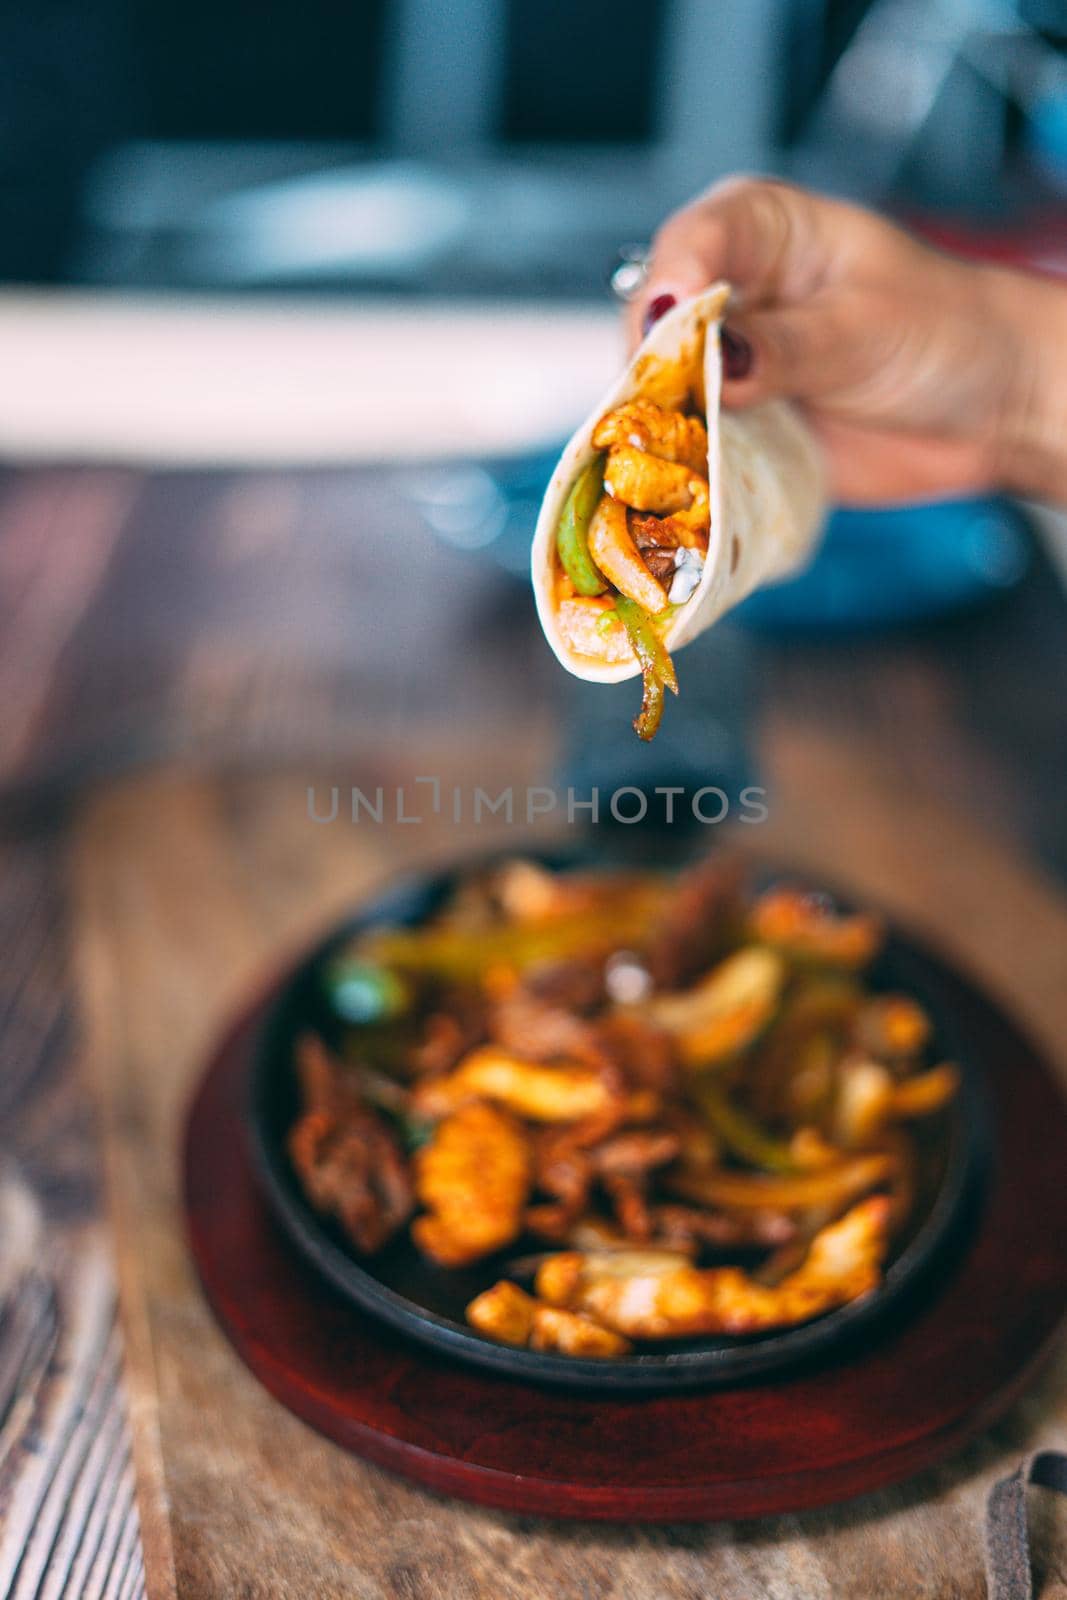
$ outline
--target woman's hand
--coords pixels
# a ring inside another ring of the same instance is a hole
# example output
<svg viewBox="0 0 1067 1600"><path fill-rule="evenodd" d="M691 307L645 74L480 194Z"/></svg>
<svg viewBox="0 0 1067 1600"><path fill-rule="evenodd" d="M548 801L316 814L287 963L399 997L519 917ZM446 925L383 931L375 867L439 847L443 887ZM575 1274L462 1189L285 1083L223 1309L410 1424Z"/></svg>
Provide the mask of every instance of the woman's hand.
<svg viewBox="0 0 1067 1600"><path fill-rule="evenodd" d="M656 237L646 287L628 311L631 342L673 303L722 278L736 290L724 335L724 404L740 408L774 396L789 396L802 405L826 450L835 498L854 503L915 499L998 488L1067 500L1067 288L1035 277L955 260L929 248L875 214L774 181L735 179L722 183L668 219Z"/></svg>

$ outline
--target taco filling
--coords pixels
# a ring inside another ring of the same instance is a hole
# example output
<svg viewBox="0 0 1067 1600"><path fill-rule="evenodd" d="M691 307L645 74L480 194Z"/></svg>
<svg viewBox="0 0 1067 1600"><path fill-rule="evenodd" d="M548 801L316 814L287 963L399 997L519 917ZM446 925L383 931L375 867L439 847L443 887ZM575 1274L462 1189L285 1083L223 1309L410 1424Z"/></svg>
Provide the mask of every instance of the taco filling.
<svg viewBox="0 0 1067 1600"><path fill-rule="evenodd" d="M813 553L827 504L820 452L801 415L783 400L725 414L720 411L721 357L718 328L728 301L728 285L718 284L671 310L655 324L621 376L566 445L545 491L531 546L531 577L539 621L550 646L565 669L586 682L617 683L641 673L645 691L634 727L643 740L652 738L661 720L665 693L678 691L671 657L764 583L775 582L800 568Z"/></svg>
<svg viewBox="0 0 1067 1600"><path fill-rule="evenodd" d="M609 410L594 425L591 444L598 453L577 476L565 500L556 532L554 588L558 625L565 643L576 653L611 663L637 658L643 677L643 703L633 726L642 739L652 739L660 723L666 689L679 692L673 664L664 643L664 632L696 590L703 574L710 534L710 496L708 476L708 437L699 385L664 384L661 371L656 388L674 388L675 405L639 396Z"/></svg>

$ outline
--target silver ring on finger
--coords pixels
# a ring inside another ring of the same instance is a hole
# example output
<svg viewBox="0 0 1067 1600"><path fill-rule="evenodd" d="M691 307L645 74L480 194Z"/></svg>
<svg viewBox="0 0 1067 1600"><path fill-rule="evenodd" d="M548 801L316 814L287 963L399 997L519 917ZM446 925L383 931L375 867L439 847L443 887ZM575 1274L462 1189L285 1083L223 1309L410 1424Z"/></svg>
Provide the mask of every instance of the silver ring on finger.
<svg viewBox="0 0 1067 1600"><path fill-rule="evenodd" d="M610 276L610 287L615 297L624 303L629 303L639 296L648 280L650 265L650 252L646 245L627 244L619 247L617 263Z"/></svg>

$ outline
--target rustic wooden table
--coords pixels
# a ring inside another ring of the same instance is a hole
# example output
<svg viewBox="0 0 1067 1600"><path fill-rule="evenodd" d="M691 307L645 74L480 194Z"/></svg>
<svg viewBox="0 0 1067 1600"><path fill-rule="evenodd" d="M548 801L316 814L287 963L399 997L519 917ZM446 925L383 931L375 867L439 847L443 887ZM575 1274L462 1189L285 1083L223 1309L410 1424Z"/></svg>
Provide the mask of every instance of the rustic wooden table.
<svg viewBox="0 0 1067 1600"><path fill-rule="evenodd" d="M556 757L553 711L567 688L539 643L524 590L430 537L387 473L177 474L65 469L8 472L0 481L0 919L6 935L0 986L4 1164L0 1174L0 1593L16 1596L450 1595L538 1596L981 1596L981 1508L987 1485L1033 1445L1067 1440L1067 1351L1004 1423L939 1472L841 1509L744 1527L635 1530L550 1525L443 1502L341 1454L267 1400L216 1333L190 1274L175 1210L177 1131L188 1090L213 1031L264 969L396 863L472 844L471 827L317 827L306 815L307 785L395 785L432 772L463 786L544 783ZM1023 587L994 613L887 639L817 644L745 644L755 768L771 795L761 842L894 904L1006 996L1067 1070L1065 831L1067 600L1040 559ZM1040 1528L1041 1594L1067 1596L1067 1536L1059 1519ZM102 1200L102 1148L111 1167L127 1349L116 1331L112 1239Z"/></svg>

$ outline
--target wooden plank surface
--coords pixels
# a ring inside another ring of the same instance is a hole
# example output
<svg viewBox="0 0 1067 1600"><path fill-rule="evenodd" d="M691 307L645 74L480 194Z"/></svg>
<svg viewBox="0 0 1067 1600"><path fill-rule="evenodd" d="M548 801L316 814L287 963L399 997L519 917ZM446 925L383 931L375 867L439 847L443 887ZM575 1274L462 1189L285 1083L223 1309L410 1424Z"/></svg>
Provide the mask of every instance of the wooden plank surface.
<svg viewBox="0 0 1067 1600"><path fill-rule="evenodd" d="M61 865L48 830L0 839L0 1062L0 1592L13 1600L142 1594L143 1580L126 1419L109 1233L102 1214L89 1095L78 1074L73 995L66 974Z"/></svg>
<svg viewBox="0 0 1067 1600"><path fill-rule="evenodd" d="M440 1500L346 1456L283 1412L243 1370L215 1328L193 1278L177 1220L177 1148L182 1112L207 1044L221 1020L283 947L301 939L412 851L399 830L314 825L306 815L306 775L227 782L177 775L144 781L104 797L86 814L77 842L78 920L86 1001L113 1165L124 1301L131 1330L131 1390L138 1426L154 1450L141 1510L148 1544L170 1548L149 1571L150 1594L585 1596L674 1595L745 1596L981 1595L981 1507L989 1483L1036 1443L1067 1443L1067 1350L1006 1423L947 1467L914 1483L834 1511L733 1528L655 1530L560 1527ZM842 745L795 725L768 728L765 757L776 799L760 845L885 899L1019 1004L1066 1069L1067 999L1061 979L1067 908L1038 878L971 824L955 826L937 804L915 805L879 765L876 743ZM1051 1556L1062 1595L1067 1547ZM841 802L825 806L828 784Z"/></svg>
<svg viewBox="0 0 1067 1600"><path fill-rule="evenodd" d="M304 837L268 819L292 804L285 780L338 776L350 757L363 778L450 753L473 779L506 773L508 735L543 752L549 727L588 728L589 706L543 650L525 593L484 560L431 538L401 474L362 471L205 473L0 468L0 936L0 1133L4 1154L0 1272L0 1592L89 1597L135 1592L142 1582L119 1417L108 1226L102 1217L95 1126L84 1084L71 966L84 955L68 889L71 836L86 808L130 774L172 761L206 775L282 773L254 797L246 783L206 784L208 818L221 808L235 856L267 861L237 921L263 952L344 899L346 879L312 882ZM766 730L773 714L776 769L788 777L795 820L802 792L819 828L831 806L854 858L866 847L889 899L897 886L895 857L847 794L833 752L856 751L875 792L903 792L946 852L978 823L1024 858L1033 897L1013 921L999 875L1004 856L975 843L972 881L953 880L960 914L986 926L987 968L1008 987L1028 983L1037 1012L1058 983L1045 873L1067 882L1067 835L1062 802L1067 750L1061 691L1067 667L1067 602L1041 560L1003 607L902 633L826 640L763 641L724 626L723 667L700 731L702 760L721 745L717 721ZM792 1560L812 1593L845 1593L863 1539L842 1542L819 1520L805 1522L803 1548L792 1524L709 1536L728 1572L722 1592L760 1594L751 1552L760 1549L766 1594L790 1594ZM250 952L193 981L174 1026L209 1036L208 1002L222 1009L258 961ZM583 1550L605 1580L590 1593L637 1593L630 1547L602 1529ZM153 1396L134 1430L145 1502L160 1505L170 1483L152 1439ZM505 1545L518 1589L526 1571L559 1579L551 1529ZM663 1593L703 1594L708 1549L688 1559L694 1530L682 1534ZM402 1521L395 1542L401 1592L434 1593ZM1051 1507L1038 1553L1049 1594L1067 1571ZM148 1532L153 1593L163 1593L169 1521ZM960 1593L975 1593L975 1500L968 1508ZM138 1368L153 1356L145 1322L127 1325ZM251 1592L271 1593L265 1552L250 1525L245 1540L262 1558ZM1009 1452L1031 1436L1032 1419L997 1436ZM493 1520L473 1523L465 1544L500 1538ZM683 692L701 688L694 656L682 661ZM898 1527L898 1509L874 1514L875 1527ZM355 1577L349 1592L375 1593L373 1577ZM807 825L794 820L793 847L805 849ZM183 1594L230 1592L188 1580ZM125 889L127 913L140 903L136 879ZM574 1531L558 1535L559 1550L574 1548ZM468 1582L443 1566L456 1594Z"/></svg>
<svg viewBox="0 0 1067 1600"><path fill-rule="evenodd" d="M466 558L438 544L391 478L365 473L151 474L74 467L39 470L0 469L0 870L0 1205L0 1592L26 1600L69 1594L84 1600L141 1592L141 1561L119 1361L110 1230L102 1214L96 1132L83 1074L69 957L77 936L70 924L66 862L71 816L96 784L170 757L246 771L265 759L293 763L368 741L394 747L405 732L432 755L442 704L464 699L487 738L499 733L522 682L537 693L548 668L543 656L471 682L458 643L475 630L469 609L515 591L492 573L468 597L462 592ZM412 601L390 561L368 559L370 533L383 524L428 580ZM374 625L391 628L402 610L418 645L384 660Z"/></svg>

